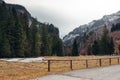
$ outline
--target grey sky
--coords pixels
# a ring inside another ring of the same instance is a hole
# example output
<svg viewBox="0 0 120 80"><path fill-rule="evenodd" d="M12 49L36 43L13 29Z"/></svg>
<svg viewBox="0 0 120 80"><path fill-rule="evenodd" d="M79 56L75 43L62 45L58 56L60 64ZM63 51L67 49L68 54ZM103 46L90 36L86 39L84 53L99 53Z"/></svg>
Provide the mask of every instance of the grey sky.
<svg viewBox="0 0 120 80"><path fill-rule="evenodd" d="M19 4L24 5L31 14L32 16L37 17L37 19L41 22L45 22L52 23L57 27L59 28L60 32L60 36L64 36L65 35L71 31L75 28L79 26L87 23L93 20L101 18L104 15L110 14L116 12L120 10L120 0L5 0L6 2Z"/></svg>

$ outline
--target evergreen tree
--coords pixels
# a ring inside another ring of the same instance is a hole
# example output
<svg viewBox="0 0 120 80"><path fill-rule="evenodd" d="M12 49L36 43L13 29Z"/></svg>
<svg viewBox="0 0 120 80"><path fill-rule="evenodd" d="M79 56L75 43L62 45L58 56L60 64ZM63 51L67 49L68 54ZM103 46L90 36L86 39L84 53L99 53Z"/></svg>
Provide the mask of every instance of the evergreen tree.
<svg viewBox="0 0 120 80"><path fill-rule="evenodd" d="M37 27L38 24L37 19L34 19L31 29L32 35L32 48L31 52L32 54L30 55L35 56L39 56L40 54L40 48L38 44L39 40L39 37L38 34L39 36L38 31L38 25Z"/></svg>
<svg viewBox="0 0 120 80"><path fill-rule="evenodd" d="M1 58L6 57L11 57L11 54L9 40L7 34L7 20L9 16L5 3L3 2L4 3L0 4L0 57L3 57Z"/></svg>
<svg viewBox="0 0 120 80"><path fill-rule="evenodd" d="M7 29L7 34L9 42L11 47L10 46L11 53L11 57L16 57L15 48L14 50L15 46L15 36L16 32L14 31L16 31L15 26L15 22L13 16L13 15L9 17L11 18L8 18L7 23L7 27L6 31Z"/></svg>
<svg viewBox="0 0 120 80"><path fill-rule="evenodd" d="M108 30L106 26L105 26L103 30L103 33L100 44L100 50L101 54L107 55L108 53L109 55L109 44L108 46L109 42L108 35Z"/></svg>
<svg viewBox="0 0 120 80"><path fill-rule="evenodd" d="M92 46L92 52L94 55L98 55L100 50L99 43L95 40Z"/></svg>
<svg viewBox="0 0 120 80"><path fill-rule="evenodd" d="M111 28L111 32L118 31L120 30L120 23L116 23L118 24L113 24Z"/></svg>
<svg viewBox="0 0 120 80"><path fill-rule="evenodd" d="M61 40L59 40L57 44L57 56L64 56L63 49L63 45Z"/></svg>
<svg viewBox="0 0 120 80"><path fill-rule="evenodd" d="M8 37L4 34L2 34L1 38L2 36L2 40L0 40L0 57L3 58L7 57L11 57L11 54L9 41L7 38Z"/></svg>
<svg viewBox="0 0 120 80"><path fill-rule="evenodd" d="M24 14L20 14L20 21L22 24L24 32L25 40L24 45L24 49L25 47L24 53L26 57L30 57L31 55L31 48L32 44L31 46L32 42L32 38L30 26L28 22L29 22L28 19L28 17L26 13L22 13Z"/></svg>
<svg viewBox="0 0 120 80"><path fill-rule="evenodd" d="M87 49L87 53L88 55L92 55L92 47L89 45Z"/></svg>
<svg viewBox="0 0 120 80"><path fill-rule="evenodd" d="M112 55L113 54L115 49L114 48L114 43L113 38L111 38L109 44L110 44L109 47L109 54Z"/></svg>
<svg viewBox="0 0 120 80"><path fill-rule="evenodd" d="M72 56L79 56L78 47L76 39L75 39L73 43L72 50Z"/></svg>
<svg viewBox="0 0 120 80"><path fill-rule="evenodd" d="M115 31L115 25L113 24L112 23L111 32Z"/></svg>
<svg viewBox="0 0 120 80"><path fill-rule="evenodd" d="M21 25L20 20L18 17L18 15L16 10L13 6L12 11L13 17L14 23L13 21L14 25L12 25L12 32L11 30L12 36L11 34L13 42L12 43L12 47L14 56L19 57L24 57L25 56L24 53L24 45L23 47L24 44L25 34L23 30L23 26Z"/></svg>
<svg viewBox="0 0 120 80"><path fill-rule="evenodd" d="M14 48L16 56L17 57L24 57L25 56L24 53L24 45L23 47L24 43L24 32L22 26L18 23L16 23L16 25L15 30L16 30L14 34L14 39L15 43L14 44Z"/></svg>
<svg viewBox="0 0 120 80"><path fill-rule="evenodd" d="M119 53L120 55L120 44L118 47Z"/></svg>
<svg viewBox="0 0 120 80"><path fill-rule="evenodd" d="M110 55L114 53L114 43L112 38L110 39L108 35L108 31L106 27L106 25L103 30L103 34L100 41L94 41L94 44L92 46L92 50L93 54L98 55L96 54L103 55Z"/></svg>
<svg viewBox="0 0 120 80"><path fill-rule="evenodd" d="M43 49L41 53L41 55L45 56L46 55L51 55L50 46L49 45L51 44L50 37L49 37L47 25L43 25L41 31L41 40L42 42L41 49ZM49 43L49 41L50 41L50 42Z"/></svg>

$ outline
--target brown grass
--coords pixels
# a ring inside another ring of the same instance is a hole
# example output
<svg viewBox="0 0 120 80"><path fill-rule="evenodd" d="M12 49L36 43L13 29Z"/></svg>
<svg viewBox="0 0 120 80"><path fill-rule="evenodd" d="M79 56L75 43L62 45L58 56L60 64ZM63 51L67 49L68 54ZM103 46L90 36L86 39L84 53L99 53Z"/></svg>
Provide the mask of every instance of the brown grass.
<svg viewBox="0 0 120 80"><path fill-rule="evenodd" d="M32 79L38 77L44 76L46 75L53 74L57 73L70 71L70 62L68 61L52 61L51 64L51 72L49 72L47 71L47 67L48 63L46 62L32 62L28 63L18 62L14 62L0 61L0 80L27 80ZM83 58L81 59L90 58L108 58L112 56L80 56L78 57L44 57L47 59L79 59ZM86 67L85 61L73 61L73 69L75 70L87 68ZM88 61L89 63L89 68L94 67L99 67L99 65L98 60L90 60ZM109 59L105 59L107 60L102 60L102 65L104 66L108 66L109 64ZM117 62L117 59L112 59L111 63L113 64L117 64L118 60Z"/></svg>

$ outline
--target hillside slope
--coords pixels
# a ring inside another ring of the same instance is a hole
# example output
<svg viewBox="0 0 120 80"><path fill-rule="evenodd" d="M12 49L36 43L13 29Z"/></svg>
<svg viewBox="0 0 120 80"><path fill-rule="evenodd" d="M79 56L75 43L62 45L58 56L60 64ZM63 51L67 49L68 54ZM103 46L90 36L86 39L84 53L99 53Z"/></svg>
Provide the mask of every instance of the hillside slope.
<svg viewBox="0 0 120 80"><path fill-rule="evenodd" d="M71 46L75 38L79 37L81 40L83 36L84 38L84 35L86 35L93 31L94 31L104 26L104 25L111 26L113 25L111 24L116 24L120 22L120 11L116 12L118 13L114 13L110 15L106 15L102 17L102 18L98 20L94 20L91 22L87 24L79 26L80 27L76 28L63 38L64 45L67 46Z"/></svg>
<svg viewBox="0 0 120 80"><path fill-rule="evenodd" d="M78 47L81 54L88 54L88 48L92 46L93 42L96 40L100 40L102 35L103 35L103 30L104 26L106 26L109 32L109 36L110 36L114 39L115 49L115 53L119 54L117 53L119 53L118 49L118 45L120 44L116 44L116 41L119 41L115 39L116 36L119 37L119 33L118 31L112 32L111 31L111 27L114 27L112 26L120 23L120 11L116 12L118 13L114 13L110 15L106 15L102 17L102 18L98 20L94 20L91 22L87 24L79 26L80 27L76 28L71 32L63 38L63 42L66 49L66 53L69 54L71 54L72 46L74 40L77 40Z"/></svg>

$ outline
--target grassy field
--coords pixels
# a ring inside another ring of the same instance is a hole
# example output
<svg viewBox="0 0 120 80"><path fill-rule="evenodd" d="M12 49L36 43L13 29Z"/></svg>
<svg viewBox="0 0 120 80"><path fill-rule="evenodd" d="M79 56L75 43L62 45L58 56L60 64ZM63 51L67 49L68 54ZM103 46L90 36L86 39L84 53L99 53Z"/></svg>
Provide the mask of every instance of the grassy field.
<svg viewBox="0 0 120 80"><path fill-rule="evenodd" d="M51 72L49 72L47 71L48 67L47 68L48 63L46 62L32 62L28 63L20 62L14 62L0 61L0 80L27 80L32 79L38 77L44 76L46 75L58 73L71 71L70 68L70 62L68 61L62 61L56 62L58 61L52 61L51 66ZM78 57L44 57L47 59L79 59L94 58L108 58L112 56L80 56ZM85 61L73 61L73 69L76 70L80 69L84 69L86 68L85 65L86 67ZM89 63L89 68L94 67L99 67L99 65L98 60L90 60L88 61ZM109 60L102 60L102 66L108 66L109 64ZM118 63L117 59L112 59L112 63L111 61L112 64L116 64Z"/></svg>

